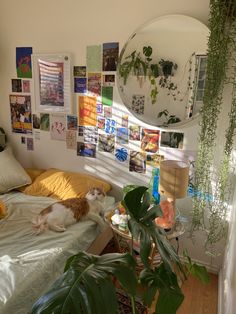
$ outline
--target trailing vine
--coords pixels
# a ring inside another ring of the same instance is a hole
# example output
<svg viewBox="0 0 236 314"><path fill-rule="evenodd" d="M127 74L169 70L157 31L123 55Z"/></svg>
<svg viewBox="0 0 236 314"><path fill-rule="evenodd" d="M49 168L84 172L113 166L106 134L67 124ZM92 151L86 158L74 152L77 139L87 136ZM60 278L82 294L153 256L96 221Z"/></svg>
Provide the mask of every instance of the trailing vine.
<svg viewBox="0 0 236 314"><path fill-rule="evenodd" d="M236 33L235 8L236 4L234 0L210 0L210 16L209 21L210 35L208 43L208 51L206 77L203 104L200 114L201 114L198 155L197 157L195 177L195 195L193 200L192 235L195 230L205 229L207 233L206 247L212 246L226 235L227 227L226 217L227 213L227 204L229 201L229 189L230 185L229 170L230 160L233 144L233 139L236 126L236 85L235 81L236 75L236 61L233 56L236 46L235 37ZM214 167L214 150L216 145L216 141L218 122L224 100L223 95L225 84L230 84L232 90L231 109L229 113L229 125L225 134L225 142L222 160L217 174L215 174ZM233 70L228 78L229 69ZM211 186L215 180L215 187Z"/></svg>

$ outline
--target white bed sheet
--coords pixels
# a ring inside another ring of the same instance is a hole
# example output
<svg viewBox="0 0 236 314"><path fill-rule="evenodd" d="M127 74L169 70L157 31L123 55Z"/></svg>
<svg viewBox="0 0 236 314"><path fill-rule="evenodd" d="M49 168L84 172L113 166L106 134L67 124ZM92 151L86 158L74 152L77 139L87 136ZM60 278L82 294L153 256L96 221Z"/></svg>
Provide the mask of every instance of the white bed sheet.
<svg viewBox="0 0 236 314"><path fill-rule="evenodd" d="M8 210L8 216L0 221L0 314L26 314L38 297L48 290L55 280L62 272L67 258L81 250L86 250L94 240L99 232L98 227L93 221L84 221L71 226L63 233L57 233L49 230L44 233L37 236L33 234L31 223L32 219L44 208L53 203L55 199L44 197L27 196L19 192L12 192L0 196L0 199L6 203Z"/></svg>

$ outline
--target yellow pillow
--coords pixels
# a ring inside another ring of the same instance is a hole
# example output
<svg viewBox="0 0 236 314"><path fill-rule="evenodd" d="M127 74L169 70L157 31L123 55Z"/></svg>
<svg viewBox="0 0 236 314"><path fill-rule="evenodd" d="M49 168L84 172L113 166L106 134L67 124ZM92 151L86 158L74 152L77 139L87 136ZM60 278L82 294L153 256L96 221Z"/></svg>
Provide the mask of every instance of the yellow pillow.
<svg viewBox="0 0 236 314"><path fill-rule="evenodd" d="M26 172L30 177L32 181L33 183L35 179L46 170L41 169L31 168L26 168L25 170ZM24 192L24 191L27 187L28 186L24 186L17 188L18 191L23 192Z"/></svg>
<svg viewBox="0 0 236 314"><path fill-rule="evenodd" d="M44 172L35 179L33 183L25 188L24 193L28 195L41 196L48 196L59 199L64 200L73 197L83 197L91 187L102 187L106 193L111 189L110 184L103 180L84 173L67 172L62 170L54 169L49 169Z"/></svg>
<svg viewBox="0 0 236 314"><path fill-rule="evenodd" d="M3 201L0 200L0 219L3 218L5 218L3 217L7 214L7 210L5 205Z"/></svg>

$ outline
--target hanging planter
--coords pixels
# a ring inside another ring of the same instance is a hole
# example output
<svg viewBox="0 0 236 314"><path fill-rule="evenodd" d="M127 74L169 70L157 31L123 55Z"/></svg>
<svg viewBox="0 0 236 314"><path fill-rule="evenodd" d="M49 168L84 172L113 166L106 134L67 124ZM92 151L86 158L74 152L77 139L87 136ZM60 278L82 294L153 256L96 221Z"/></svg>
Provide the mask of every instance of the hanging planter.
<svg viewBox="0 0 236 314"><path fill-rule="evenodd" d="M212 246L226 235L227 227L226 217L227 213L227 205L229 201L229 188L230 184L229 173L230 159L236 125L235 121L236 117L236 62L234 56L236 42L235 38L236 32L235 8L236 4L234 0L210 0L210 17L209 21L210 35L208 45L208 49L207 66L203 106L200 112L201 116L198 153L196 165L195 182L195 196L193 200L192 234L197 230L205 229L207 233L206 247ZM216 174L214 167L214 159L218 122L219 117L224 101L223 92L226 85L231 87L231 108L229 114L229 124L225 134L225 141L222 160ZM231 68L231 73L228 72Z"/></svg>

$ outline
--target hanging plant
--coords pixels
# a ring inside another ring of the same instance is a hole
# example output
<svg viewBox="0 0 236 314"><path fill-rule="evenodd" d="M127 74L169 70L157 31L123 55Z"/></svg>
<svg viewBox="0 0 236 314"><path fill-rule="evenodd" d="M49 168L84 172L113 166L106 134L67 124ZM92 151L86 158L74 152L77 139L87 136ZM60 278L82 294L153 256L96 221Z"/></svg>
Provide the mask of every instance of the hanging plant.
<svg viewBox="0 0 236 314"><path fill-rule="evenodd" d="M206 247L212 246L226 235L227 227L226 217L227 211L227 204L229 201L229 166L234 134L236 125L235 121L236 115L236 88L235 84L236 72L236 62L233 55L236 43L235 38L236 33L235 8L236 4L234 0L210 0L210 16L209 21L210 35L208 43L208 48L207 67L203 105L200 113L201 115L198 156L197 157L195 177L195 195L193 201L192 233L197 230L203 229L207 231ZM231 109L229 115L229 125L225 134L225 142L222 160L217 175L214 170L214 150L216 145L216 141L218 121L224 100L223 95L225 84L231 85L232 89ZM233 70L228 77L229 69ZM211 185L215 181L215 186Z"/></svg>

